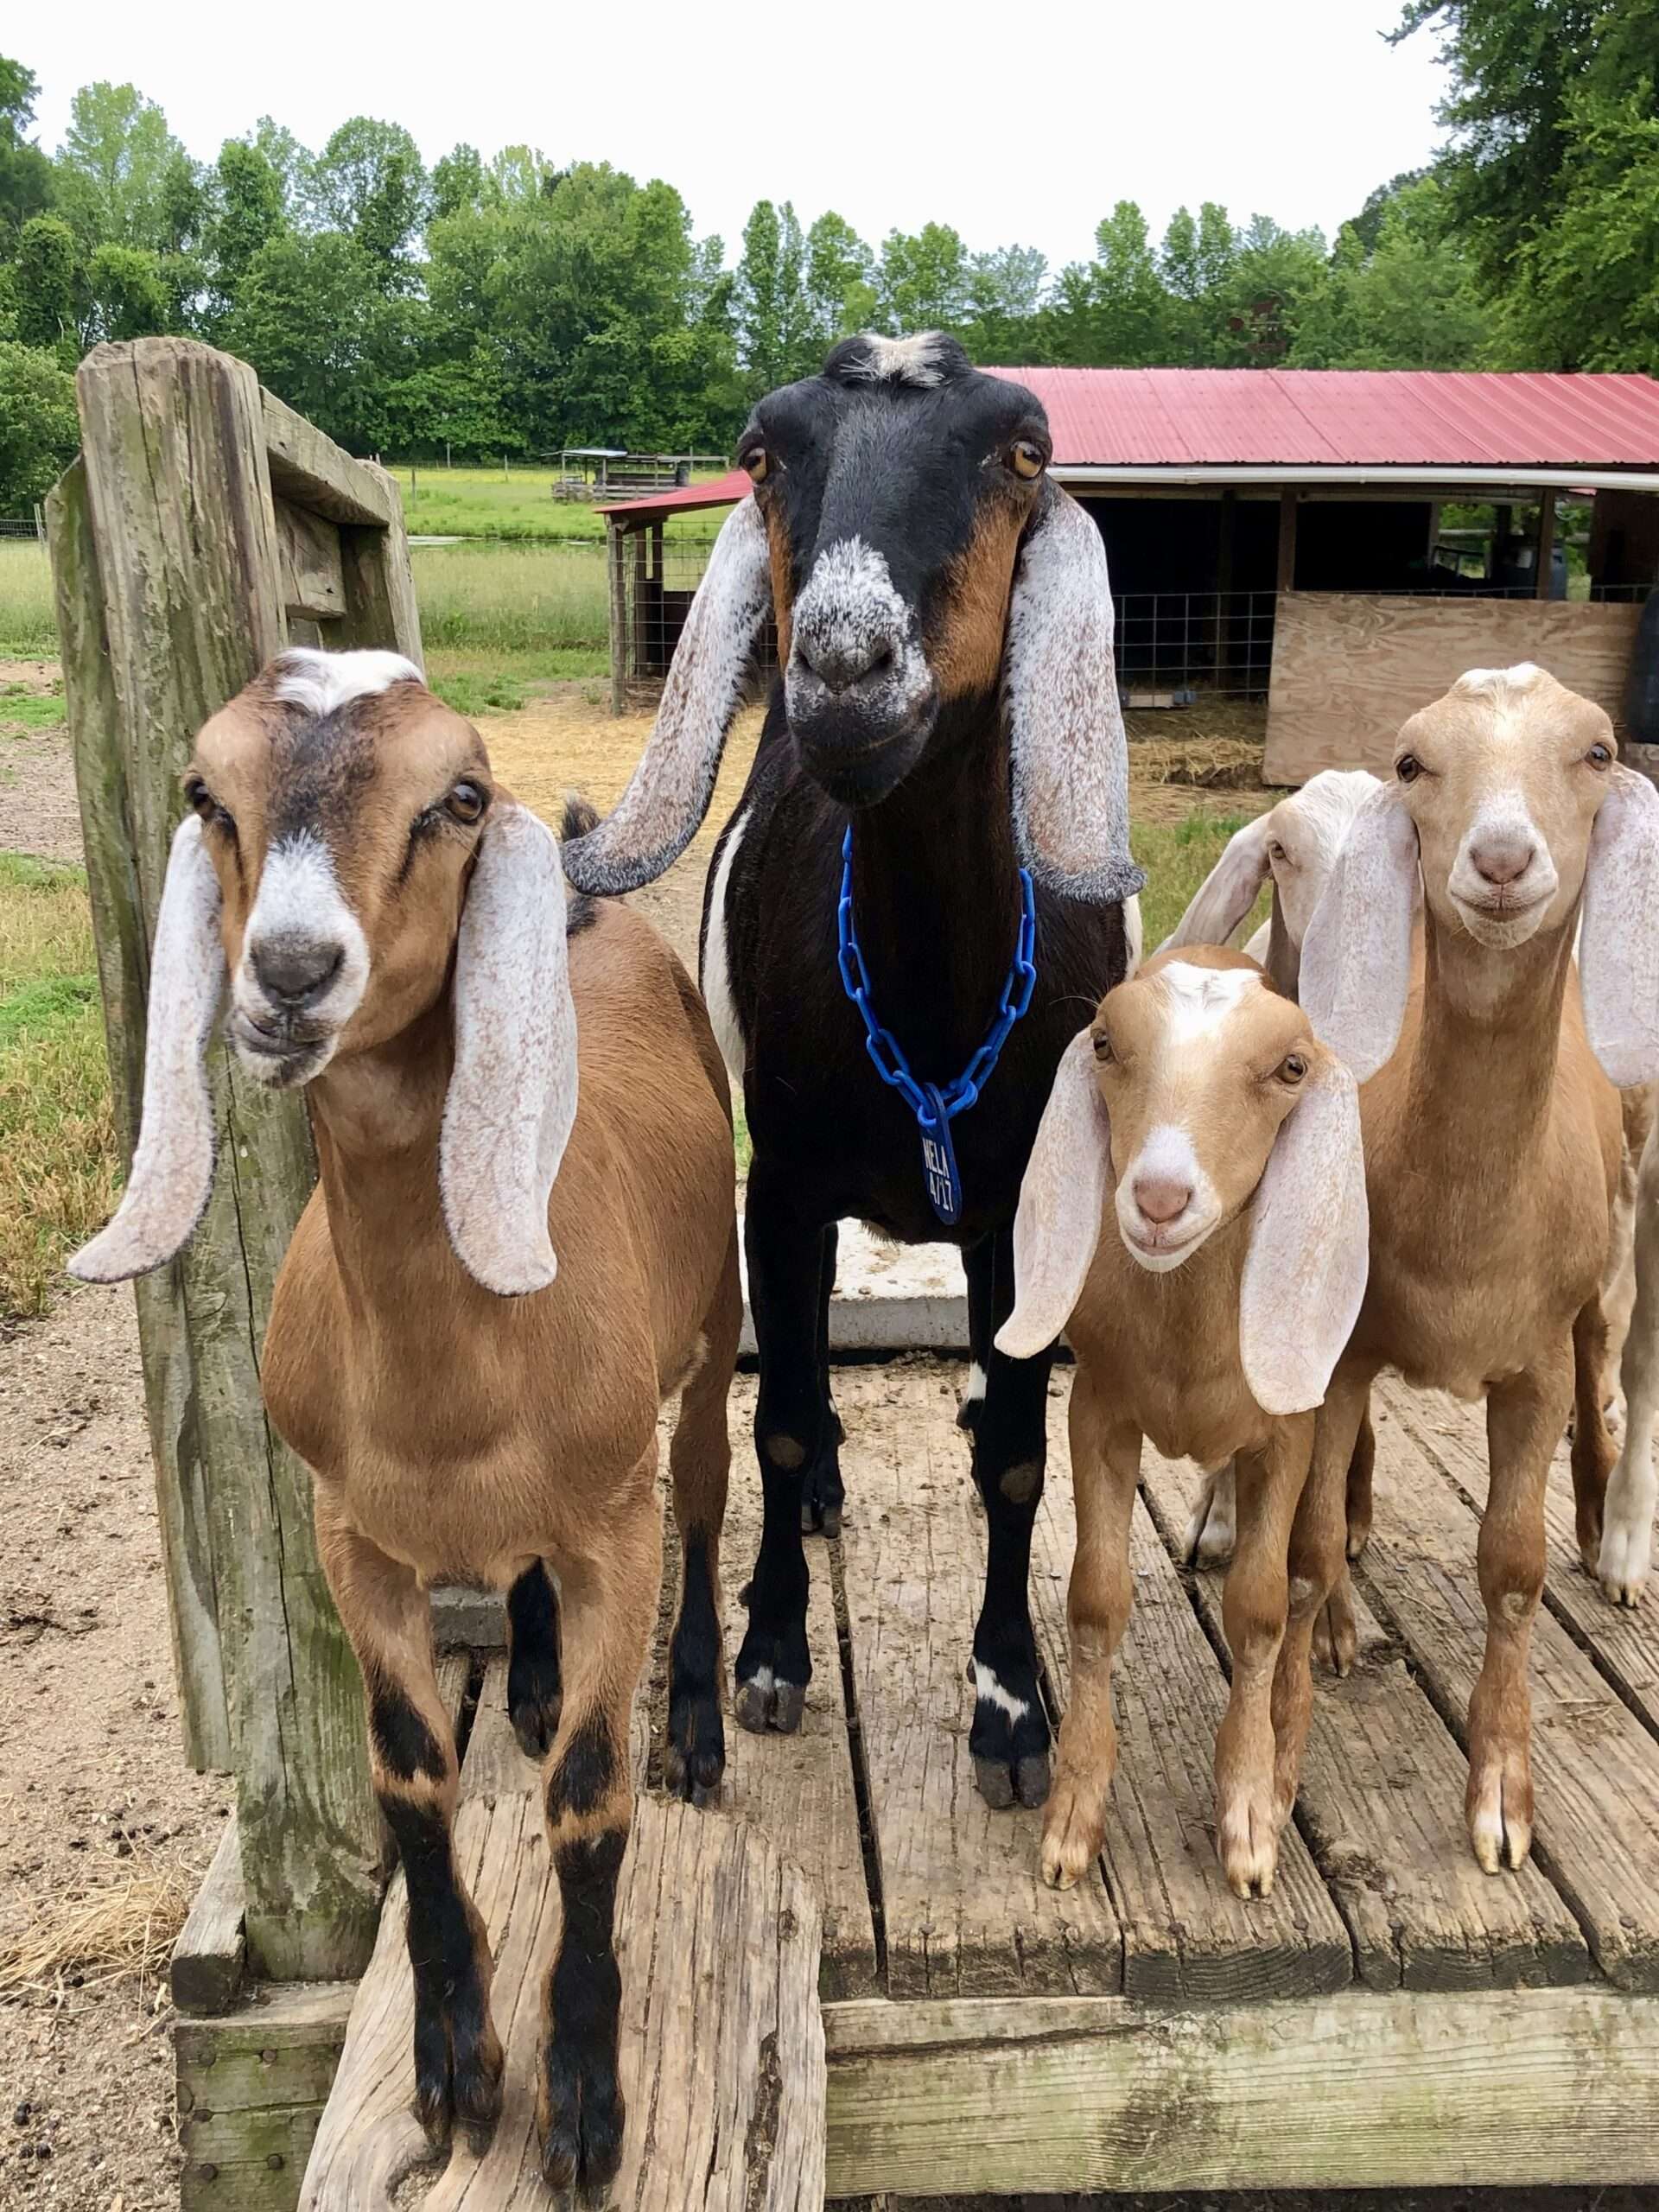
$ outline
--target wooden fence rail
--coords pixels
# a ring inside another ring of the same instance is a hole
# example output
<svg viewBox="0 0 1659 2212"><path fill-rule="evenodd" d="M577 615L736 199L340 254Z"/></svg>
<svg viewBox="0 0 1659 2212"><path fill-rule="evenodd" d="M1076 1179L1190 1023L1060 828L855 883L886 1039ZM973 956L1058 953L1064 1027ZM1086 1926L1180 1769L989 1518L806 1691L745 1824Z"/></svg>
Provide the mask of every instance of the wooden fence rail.
<svg viewBox="0 0 1659 2212"><path fill-rule="evenodd" d="M119 1141L130 1156L142 1093L149 957L171 835L183 810L179 782L199 727L287 643L390 646L420 662L419 629L397 491L383 470L354 461L265 392L248 365L188 340L150 339L94 349L76 378L83 451L48 501L48 523ZM309 1478L264 1420L257 1364L276 1274L315 1173L302 1100L261 1090L217 1046L212 1057L220 1166L205 1220L176 1262L137 1286L140 1338L186 1746L196 1766L234 1770L250 1962L276 1979L356 1974L372 1946L381 1887L381 1841L366 1770L360 1681L322 1578L315 1548Z"/></svg>

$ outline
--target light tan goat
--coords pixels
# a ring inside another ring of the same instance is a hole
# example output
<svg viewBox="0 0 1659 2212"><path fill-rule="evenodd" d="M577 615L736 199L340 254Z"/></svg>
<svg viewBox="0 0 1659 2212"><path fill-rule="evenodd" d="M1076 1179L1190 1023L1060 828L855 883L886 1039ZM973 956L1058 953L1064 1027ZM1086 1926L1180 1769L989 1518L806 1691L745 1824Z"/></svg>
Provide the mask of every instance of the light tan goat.
<svg viewBox="0 0 1659 2212"><path fill-rule="evenodd" d="M712 1789L722 1768L717 1559L729 1460L725 1407L741 1320L727 1082L700 999L647 924L611 901L568 906L554 836L494 783L480 739L394 655L291 652L281 657L202 728L156 934L142 1136L119 1213L73 1264L89 1280L119 1280L162 1263L194 1228L213 1178L214 1127L201 1058L228 985L230 1043L244 1068L276 1088L307 1084L321 1173L277 1281L262 1369L272 1421L313 1471L320 1553L367 1688L372 1780L408 1874L418 2115L434 2142L488 2133L500 2109L502 2050L489 2014L489 1950L452 1854L456 1746L434 1670L427 1586L450 1579L512 1590L512 1715L521 1742L538 1751L564 1930L547 1983L538 2103L543 2171L550 2183L601 2185L616 2170L625 2117L616 2076L619 1981L612 1932L616 1880L631 1821L628 1714L658 1605L661 1552L656 1483L658 1405L684 1385L671 1462L686 1572L671 1665L669 1775L687 1796Z"/></svg>
<svg viewBox="0 0 1659 2212"><path fill-rule="evenodd" d="M1229 1884L1242 1897L1271 1891L1281 1829L1293 1803L1311 1704L1310 1637L1323 1593L1341 1567L1342 1508L1318 1525L1300 1508L1314 1432L1313 1413L1358 1309L1366 1273L1367 1224L1357 1103L1352 1078L1252 960L1223 949L1166 951L1102 1001L1094 1022L1064 1054L1022 1186L1015 1228L1015 1310L995 1339L1005 1353L1028 1357L1066 1327L1078 1362L1069 1413L1078 1535L1069 1595L1072 1688L1043 1831L1043 1872L1051 1884L1071 1886L1098 1853L1116 1758L1109 1670L1130 1610L1129 1529L1143 1435L1166 1454L1214 1463L1236 1454L1240 1527L1223 1604L1234 1680L1216 1751L1217 1846Z"/></svg>
<svg viewBox="0 0 1659 2212"><path fill-rule="evenodd" d="M1611 725L1602 710L1529 665L1471 672L1404 726L1395 748L1395 781L1358 815L1304 941L1300 993L1315 1027L1360 1079L1372 1234L1365 1305L1322 1408L1308 1491L1314 1514L1338 1512L1355 1432L1375 1376L1391 1366L1412 1383L1486 1401L1491 1480L1478 1554L1488 1627L1484 1663L1471 1703L1466 1814L1475 1856L1488 1871L1526 1859L1533 1828L1527 1654L1545 1573L1544 1489L1551 1456L1577 1398L1573 1466L1581 1554L1595 1571L1611 1448L1601 1410L1605 1331L1599 1300L1623 1148L1618 1090L1659 1074L1659 792L1617 764ZM1339 1658L1352 1652L1342 1592L1332 1611L1332 1641ZM1413 921L1421 873L1425 926L1414 957Z"/></svg>

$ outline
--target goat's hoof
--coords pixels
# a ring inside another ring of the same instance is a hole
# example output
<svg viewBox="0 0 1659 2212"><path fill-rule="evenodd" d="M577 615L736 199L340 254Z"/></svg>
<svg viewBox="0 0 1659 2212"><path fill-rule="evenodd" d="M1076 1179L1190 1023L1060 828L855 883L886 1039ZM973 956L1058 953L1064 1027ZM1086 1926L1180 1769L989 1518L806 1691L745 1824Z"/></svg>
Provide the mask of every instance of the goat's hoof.
<svg viewBox="0 0 1659 2212"><path fill-rule="evenodd" d="M488 2148L502 2109L503 2050L486 2011L481 2024L466 2033L453 2014L447 2019L437 2006L423 2008L417 1998L415 2049L416 2086L415 2113L434 2152L447 2150L458 2121L472 2150L480 2154Z"/></svg>
<svg viewBox="0 0 1659 2212"><path fill-rule="evenodd" d="M1605 1523L1591 1573L1598 1579L1609 1602L1630 1608L1641 1604L1650 1566L1651 1516L1637 1516L1610 1517Z"/></svg>
<svg viewBox="0 0 1659 2212"><path fill-rule="evenodd" d="M1280 1823L1272 1795L1259 1796L1242 1790L1236 1798L1217 1809L1217 1848L1225 1877L1234 1894L1243 1899L1270 1897L1275 1877Z"/></svg>
<svg viewBox="0 0 1659 2212"><path fill-rule="evenodd" d="M1363 1522L1351 1521L1347 1530L1345 1548L1345 1555L1350 1561L1357 1560L1362 1555L1369 1542L1373 1525L1368 1517Z"/></svg>
<svg viewBox="0 0 1659 2212"><path fill-rule="evenodd" d="M1505 1868L1518 1870L1527 1859L1531 1847L1533 1794L1526 1757L1493 1754L1471 1769L1466 1803L1467 1823L1474 1856L1484 1872L1495 1874Z"/></svg>
<svg viewBox="0 0 1659 2212"><path fill-rule="evenodd" d="M1035 1808L1046 1802L1051 1785L1051 1737L1036 1679L1034 1657L1004 1659L997 1669L976 1657L969 1672L976 1694L969 1744L977 1790L994 1809L1006 1809L1016 1803Z"/></svg>
<svg viewBox="0 0 1659 2212"><path fill-rule="evenodd" d="M1017 1803L1034 1809L1046 1803L1051 1789L1051 1765L1047 1753L1020 1758L1011 1766L1004 1758L974 1756L973 1765L976 1790L992 1809L1007 1810Z"/></svg>
<svg viewBox="0 0 1659 2212"><path fill-rule="evenodd" d="M1084 1786L1062 1773L1047 1803L1041 1847L1041 1869L1046 1885L1061 1891L1071 1889L1087 1872L1099 1854L1103 1837L1105 1790L1093 1786Z"/></svg>
<svg viewBox="0 0 1659 2212"><path fill-rule="evenodd" d="M550 1701L525 1701L509 1707L509 1718L518 1745L526 1758L538 1764L545 1758L556 1735L562 1707L562 1700L556 1698Z"/></svg>
<svg viewBox="0 0 1659 2212"><path fill-rule="evenodd" d="M708 1807L718 1798L726 1760L723 1723L717 1698L711 1694L671 1700L668 1738L664 1755L664 1782L670 1795L699 1808Z"/></svg>
<svg viewBox="0 0 1659 2212"><path fill-rule="evenodd" d="M833 1459L809 1469L802 1487L801 1526L804 1534L820 1533L831 1540L840 1535L845 1489L837 1465Z"/></svg>
<svg viewBox="0 0 1659 2212"><path fill-rule="evenodd" d="M779 1680L770 1669L762 1669L749 1680L737 1682L733 1710L739 1725L750 1733L795 1733L800 1729L807 1684Z"/></svg>
<svg viewBox="0 0 1659 2212"><path fill-rule="evenodd" d="M602 2204L620 2166L626 2126L626 2107L616 2074L613 2055L603 2050L569 2047L556 2039L544 2050L537 2107L542 2177L551 2190L574 2191L579 2202Z"/></svg>
<svg viewBox="0 0 1659 2212"><path fill-rule="evenodd" d="M1322 1607L1315 1621L1312 1636L1312 1657L1320 1668L1343 1679L1353 1669L1357 1650L1357 1633L1351 1603L1345 1584L1339 1584Z"/></svg>

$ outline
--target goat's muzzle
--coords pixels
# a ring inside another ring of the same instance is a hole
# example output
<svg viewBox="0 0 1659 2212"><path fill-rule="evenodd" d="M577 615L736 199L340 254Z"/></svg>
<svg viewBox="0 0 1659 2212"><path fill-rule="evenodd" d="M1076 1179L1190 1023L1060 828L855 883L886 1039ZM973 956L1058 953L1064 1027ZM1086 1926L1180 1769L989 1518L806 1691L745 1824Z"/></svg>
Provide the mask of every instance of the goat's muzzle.
<svg viewBox="0 0 1659 2212"><path fill-rule="evenodd" d="M821 554L794 607L785 692L790 722L807 771L838 803L868 805L887 796L915 763L931 733L938 709L938 687L918 641L916 613L895 588L884 558L857 537L838 540Z"/></svg>
<svg viewBox="0 0 1659 2212"><path fill-rule="evenodd" d="M331 1059L340 1033L361 1000L367 964L357 945L332 936L313 936L289 930L250 937L234 977L227 1034L241 1064L261 1084L276 1089L294 1088L313 1078Z"/></svg>

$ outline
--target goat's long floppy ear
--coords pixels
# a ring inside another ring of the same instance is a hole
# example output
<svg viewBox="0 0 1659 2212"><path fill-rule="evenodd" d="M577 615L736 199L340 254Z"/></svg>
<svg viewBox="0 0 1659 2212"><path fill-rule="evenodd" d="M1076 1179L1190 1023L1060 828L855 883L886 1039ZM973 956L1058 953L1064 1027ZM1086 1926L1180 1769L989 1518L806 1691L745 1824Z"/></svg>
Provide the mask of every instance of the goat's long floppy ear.
<svg viewBox="0 0 1659 2212"><path fill-rule="evenodd" d="M1250 1242L1242 1280L1239 1328L1242 1364L1252 1394L1268 1414L1284 1414L1318 1407L1358 1316L1369 1274L1369 1218L1357 1083L1339 1058L1323 1054L1276 1138L1255 1196Z"/></svg>
<svg viewBox="0 0 1659 2212"><path fill-rule="evenodd" d="M1301 948L1299 997L1317 1037L1332 1048L1362 1084L1387 1062L1398 1041L1410 988L1412 944L1421 873L1415 825L1391 787L1382 787L1359 808L1315 909Z"/></svg>
<svg viewBox="0 0 1659 2212"><path fill-rule="evenodd" d="M1273 888L1267 949L1263 964L1275 988L1283 995L1294 1001L1300 998L1300 949L1288 928L1283 911L1276 878Z"/></svg>
<svg viewBox="0 0 1659 2212"><path fill-rule="evenodd" d="M557 1268L548 1230L548 1201L576 1110L576 1020L569 982L564 887L558 845L546 827L525 808L505 800L491 809L456 938L454 1063L439 1147L441 1197L450 1242L463 1266L483 1287L505 1296L543 1289L554 1280Z"/></svg>
<svg viewBox="0 0 1659 2212"><path fill-rule="evenodd" d="M220 891L197 817L190 815L175 831L169 855L150 960L144 1078L139 1135L124 1194L113 1220L67 1262L70 1273L86 1281L114 1282L149 1272L169 1260L188 1240L207 1204L213 1183L216 1141L213 1107L203 1059L222 1005L227 972L220 931Z"/></svg>
<svg viewBox="0 0 1659 2212"><path fill-rule="evenodd" d="M1113 653L1114 615L1103 541L1093 521L1070 496L1051 483L1022 546L1011 595L1004 680L1012 753L1012 798L1020 856L1048 888L1066 897L1103 905L1120 901L1142 887L1146 878L1134 862L1129 848L1127 753Z"/></svg>
<svg viewBox="0 0 1659 2212"><path fill-rule="evenodd" d="M1268 848L1272 834L1271 810L1236 831L1160 950L1187 945L1226 945L1250 909L1270 873Z"/></svg>
<svg viewBox="0 0 1659 2212"><path fill-rule="evenodd" d="M1659 793L1643 775L1618 767L1594 822L1586 874L1579 956L1582 1000L1587 1039L1603 1071L1618 1087L1627 1088L1659 1079Z"/></svg>
<svg viewBox="0 0 1659 2212"><path fill-rule="evenodd" d="M1061 1333L1077 1305L1098 1244L1109 1178L1109 1122L1100 1093L1091 1033L1085 1029L1063 1053L1022 1181L1014 1225L1015 1304L995 1338L996 1347L1012 1357L1028 1357L1041 1351Z"/></svg>
<svg viewBox="0 0 1659 2212"><path fill-rule="evenodd" d="M603 823L563 848L564 874L581 892L610 896L632 890L661 876L690 842L709 810L726 740L756 639L772 606L766 530L752 496L740 501L721 528L675 651L651 737L621 799Z"/></svg>

